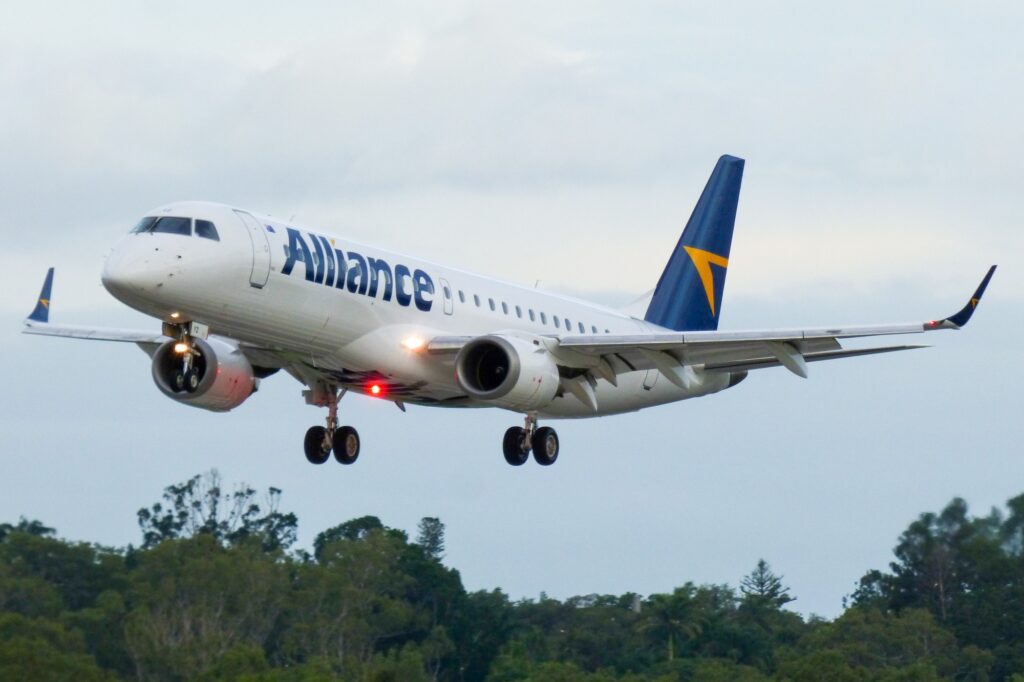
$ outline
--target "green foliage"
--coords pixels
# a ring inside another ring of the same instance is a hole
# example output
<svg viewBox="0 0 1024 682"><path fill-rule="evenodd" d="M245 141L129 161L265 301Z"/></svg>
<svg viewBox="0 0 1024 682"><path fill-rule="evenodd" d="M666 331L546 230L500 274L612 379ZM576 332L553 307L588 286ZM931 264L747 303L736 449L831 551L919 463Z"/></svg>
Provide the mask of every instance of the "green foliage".
<svg viewBox="0 0 1024 682"><path fill-rule="evenodd" d="M985 652L990 657L991 676L996 680L1024 670L1024 534L1024 498L1023 494L1007 502L1009 513L1006 517L997 509L982 517L970 517L964 500L956 498L939 513L924 513L903 532L894 551L896 560L890 565L890 573L874 570L865 574L853 596L855 606L899 613L909 609L925 609L954 636L959 646ZM976 669L986 667L976 661L970 669L970 675L983 675Z"/></svg>
<svg viewBox="0 0 1024 682"><path fill-rule="evenodd" d="M224 491L219 473L214 469L203 475L197 475L185 482L169 486L164 490L163 501L138 511L138 522L143 534L143 548L150 548L166 540L187 538L202 534L211 536L224 544L244 542L252 538L257 538L266 552L289 548L296 541L297 519L294 514L278 512L281 490L273 487L267 490L262 508L256 499L256 490L241 484L230 492Z"/></svg>
<svg viewBox="0 0 1024 682"><path fill-rule="evenodd" d="M20 517L18 524L0 523L0 542L3 542L10 533L15 532L42 537L49 537L55 535L55 529L46 526L37 520L28 520L24 517Z"/></svg>
<svg viewBox="0 0 1024 682"><path fill-rule="evenodd" d="M79 680L86 682L112 680L117 678L113 674L98 667L93 657L87 653L81 633L66 628L56 622L42 619L32 619L16 614L0 614L0 680L36 680L40 681Z"/></svg>
<svg viewBox="0 0 1024 682"><path fill-rule="evenodd" d="M445 542L444 538L445 530L444 524L437 517L425 517L421 519L418 528L417 544L422 547L425 554L432 559L439 561L444 557Z"/></svg>
<svg viewBox="0 0 1024 682"><path fill-rule="evenodd" d="M643 596L632 594L512 601L500 590L467 593L456 570L444 565L444 525L434 516L421 519L415 541L370 515L336 525L316 535L312 553L288 552L298 527L294 515L279 512L280 491L272 488L262 505L247 485L227 494L213 472L167 488L161 502L139 512L143 548L116 550L63 540L38 520L0 525L0 680L245 680L250 682L389 681L683 682L842 681L924 682L941 679L1024 682L1024 494L1009 501L1007 509L972 518L964 501L955 499L939 514L923 514L900 536L889 571L868 570L853 596L853 605L833 621L803 618L785 608L795 598L763 558L738 586L685 584L668 593Z"/></svg>
<svg viewBox="0 0 1024 682"><path fill-rule="evenodd" d="M796 599L789 595L788 589L782 585L782 576L777 576L772 572L768 563L762 558L758 562L754 570L741 581L740 589L743 595L743 606L757 618L774 612Z"/></svg>
<svg viewBox="0 0 1024 682"><path fill-rule="evenodd" d="M202 534L190 539L165 541L139 557L137 568L132 572L127 598L132 607L124 622L126 648L137 670L147 679L192 679L212 668L226 653L240 646L264 647L283 609L289 586L286 569L276 556L267 554L258 542L237 545L230 549L223 547L210 535Z"/></svg>

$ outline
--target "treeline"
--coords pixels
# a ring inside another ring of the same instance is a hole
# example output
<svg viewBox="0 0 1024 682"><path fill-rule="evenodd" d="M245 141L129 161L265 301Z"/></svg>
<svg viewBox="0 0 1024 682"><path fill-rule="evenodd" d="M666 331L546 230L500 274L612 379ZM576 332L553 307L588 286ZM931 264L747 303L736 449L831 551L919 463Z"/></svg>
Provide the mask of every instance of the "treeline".
<svg viewBox="0 0 1024 682"><path fill-rule="evenodd" d="M686 584L667 594L588 595L566 599L511 600L501 590L466 592L457 571L444 565L444 526L435 517L422 519L415 539L368 516L320 532L310 552L294 549L298 519L278 509L282 492L272 488L262 496L246 486L225 490L215 472L167 488L161 501L139 512L142 545L120 549L64 540L38 520L0 525L0 680L222 680L283 681L344 680L377 681L461 680L586 682L816 680L1024 680L1024 494L1009 501L1007 509L972 518L964 501L955 498L940 514L924 514L901 535L888 571L871 570L862 578L844 613L835 620L805 619L785 607L793 599L780 576L761 560L739 586Z"/></svg>

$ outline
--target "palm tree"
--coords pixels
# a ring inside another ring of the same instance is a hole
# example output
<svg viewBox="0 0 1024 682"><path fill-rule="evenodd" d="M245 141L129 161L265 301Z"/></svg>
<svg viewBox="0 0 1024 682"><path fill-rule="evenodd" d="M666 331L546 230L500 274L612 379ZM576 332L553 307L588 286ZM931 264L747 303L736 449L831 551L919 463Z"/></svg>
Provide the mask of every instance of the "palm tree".
<svg viewBox="0 0 1024 682"><path fill-rule="evenodd" d="M698 605L694 599L695 589L692 583L688 583L684 586L676 588L672 594L657 594L650 597L644 605L641 631L656 641L666 641L667 660L671 662L675 659L676 644L682 647L689 641L700 635L703 630L703 620Z"/></svg>

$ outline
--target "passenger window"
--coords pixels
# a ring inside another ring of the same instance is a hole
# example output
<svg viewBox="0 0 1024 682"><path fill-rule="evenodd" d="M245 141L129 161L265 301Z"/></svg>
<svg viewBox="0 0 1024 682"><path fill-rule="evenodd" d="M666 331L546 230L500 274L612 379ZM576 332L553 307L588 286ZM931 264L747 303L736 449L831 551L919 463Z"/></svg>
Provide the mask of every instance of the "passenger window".
<svg viewBox="0 0 1024 682"><path fill-rule="evenodd" d="M530 321L535 322L536 321L534 309L529 309L528 312Z"/></svg>
<svg viewBox="0 0 1024 682"><path fill-rule="evenodd" d="M443 288L444 296L447 300L452 298L451 291L448 286L444 286Z"/></svg>
<svg viewBox="0 0 1024 682"><path fill-rule="evenodd" d="M480 307L480 299L478 295L474 294L473 297L476 307Z"/></svg>
<svg viewBox="0 0 1024 682"><path fill-rule="evenodd" d="M557 328L560 327L560 320L559 316L555 315L553 316L552 317L554 326Z"/></svg>
<svg viewBox="0 0 1024 682"><path fill-rule="evenodd" d="M578 325L579 332L582 334L585 333L585 328L584 324L580 322Z"/></svg>
<svg viewBox="0 0 1024 682"><path fill-rule="evenodd" d="M605 329L604 332L606 334L610 334L610 331L607 329Z"/></svg>
<svg viewBox="0 0 1024 682"><path fill-rule="evenodd" d="M522 318L522 311L521 307L517 305L516 307L515 305L515 310L517 318Z"/></svg>
<svg viewBox="0 0 1024 682"><path fill-rule="evenodd" d="M546 313L542 312L540 314L541 323L545 325L547 324L547 320Z"/></svg>
<svg viewBox="0 0 1024 682"><path fill-rule="evenodd" d="M572 326L570 321L567 317L564 321L566 330L570 331L572 330Z"/></svg>
<svg viewBox="0 0 1024 682"><path fill-rule="evenodd" d="M501 305L503 313L503 314L507 315L509 314L509 310L508 306L506 302L502 302Z"/></svg>
<svg viewBox="0 0 1024 682"><path fill-rule="evenodd" d="M465 303L466 299L465 298L464 292L460 289L458 292L460 303Z"/></svg>
<svg viewBox="0 0 1024 682"><path fill-rule="evenodd" d="M176 217L161 217L155 223L151 231L155 233L164 233L190 236L192 231L192 218Z"/></svg>
<svg viewBox="0 0 1024 682"><path fill-rule="evenodd" d="M495 302L493 298L489 298L488 300L490 309L491 311L495 311L496 307Z"/></svg>
<svg viewBox="0 0 1024 682"><path fill-rule="evenodd" d="M591 329L593 334L598 334L598 330L596 326L592 326Z"/></svg>
<svg viewBox="0 0 1024 682"><path fill-rule="evenodd" d="M151 216L142 218L130 232L132 234L144 233L149 231L159 218Z"/></svg>
<svg viewBox="0 0 1024 682"><path fill-rule="evenodd" d="M214 225L211 221L196 219L195 224L195 234L199 237L209 239L215 241L219 241L219 235Z"/></svg>

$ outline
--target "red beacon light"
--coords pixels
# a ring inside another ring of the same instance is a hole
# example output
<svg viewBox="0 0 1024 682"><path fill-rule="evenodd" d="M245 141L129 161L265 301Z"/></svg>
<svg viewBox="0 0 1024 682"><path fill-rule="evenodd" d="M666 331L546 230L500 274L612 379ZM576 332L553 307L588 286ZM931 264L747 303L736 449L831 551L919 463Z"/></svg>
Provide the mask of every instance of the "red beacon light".
<svg viewBox="0 0 1024 682"><path fill-rule="evenodd" d="M368 385L368 389L369 394L375 397L382 397L386 394L385 387L381 383L377 382L373 382Z"/></svg>

